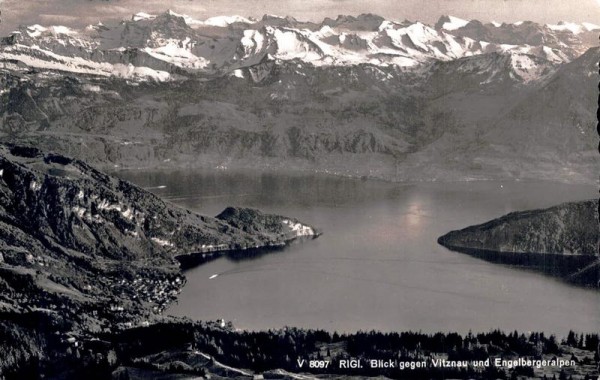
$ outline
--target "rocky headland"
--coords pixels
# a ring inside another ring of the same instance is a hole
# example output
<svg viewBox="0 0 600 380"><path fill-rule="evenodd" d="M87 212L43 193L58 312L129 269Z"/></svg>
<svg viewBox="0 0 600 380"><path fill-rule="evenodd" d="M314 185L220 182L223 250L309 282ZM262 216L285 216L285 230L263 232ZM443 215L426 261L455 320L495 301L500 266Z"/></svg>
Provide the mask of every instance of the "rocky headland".
<svg viewBox="0 0 600 380"><path fill-rule="evenodd" d="M557 276L571 282L592 287L598 287L600 279L600 260L598 245L600 235L598 215L598 199L576 202L569 202L545 209L514 212L485 223L450 232L438 239L438 243L452 250L465 253L495 262L509 264L539 270L545 273Z"/></svg>

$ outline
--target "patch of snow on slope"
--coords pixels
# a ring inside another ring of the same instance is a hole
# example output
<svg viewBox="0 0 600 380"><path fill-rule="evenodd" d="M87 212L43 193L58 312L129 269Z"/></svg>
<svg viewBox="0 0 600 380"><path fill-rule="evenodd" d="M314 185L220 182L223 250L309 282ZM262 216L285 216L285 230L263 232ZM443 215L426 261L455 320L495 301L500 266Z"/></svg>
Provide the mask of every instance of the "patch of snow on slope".
<svg viewBox="0 0 600 380"><path fill-rule="evenodd" d="M170 241L154 237L150 239L157 244L164 247L164 246L173 247L174 245Z"/></svg>
<svg viewBox="0 0 600 380"><path fill-rule="evenodd" d="M559 23L555 25L549 24L546 26L550 29L556 31L569 31L574 34L578 34L582 32L583 30L583 26L575 23L561 22L559 22Z"/></svg>
<svg viewBox="0 0 600 380"><path fill-rule="evenodd" d="M587 31L591 31L598 30L600 29L600 26L598 25L586 22L583 22L582 25Z"/></svg>
<svg viewBox="0 0 600 380"><path fill-rule="evenodd" d="M448 16L449 20L449 21L443 24L442 28L449 31L455 30L463 27L469 23L469 21L465 20L452 16Z"/></svg>
<svg viewBox="0 0 600 380"><path fill-rule="evenodd" d="M174 12L172 10L168 10L167 13L172 16L183 18L185 23L190 26L205 25L204 21L197 20L187 15Z"/></svg>
<svg viewBox="0 0 600 380"><path fill-rule="evenodd" d="M68 57L59 55L47 50L42 49L37 46L14 45L6 48L0 52L0 59L20 61L28 66L43 69L95 75L106 76L114 76L126 78L153 79L157 81L167 81L172 79L170 74L166 71L156 70L146 67L136 67L131 64L111 64L107 62L97 62L78 57Z"/></svg>
<svg viewBox="0 0 600 380"><path fill-rule="evenodd" d="M504 44L500 44L499 47L501 52L507 52L511 50L517 49L519 47L518 45Z"/></svg>
<svg viewBox="0 0 600 380"><path fill-rule="evenodd" d="M456 41L455 37L450 35L447 35L446 37L448 49L451 54L452 59L453 58L459 58L465 56L465 50L461 45L460 43Z"/></svg>
<svg viewBox="0 0 600 380"><path fill-rule="evenodd" d="M285 30L275 29L273 32L278 48L276 57L287 60L297 58L303 59L309 61L318 60L322 58L320 54L308 43L299 39L299 34L291 30Z"/></svg>
<svg viewBox="0 0 600 380"><path fill-rule="evenodd" d="M255 23L255 22L244 17L236 15L231 16L217 16L209 18L204 21L204 24L213 26L224 27L228 27L229 25L237 22L251 24Z"/></svg>
<svg viewBox="0 0 600 380"><path fill-rule="evenodd" d="M420 54L410 47L406 46L405 45L402 39L404 36L408 36L414 45L418 48L422 49L426 51L427 47L423 44L419 36L423 34L416 30L411 31L408 26L407 28L395 29L386 29L383 31L385 35L391 39L392 45L397 49L413 50L416 54Z"/></svg>
<svg viewBox="0 0 600 380"><path fill-rule="evenodd" d="M439 36L435 30L419 22L417 22L405 28L399 30L400 32L405 34L409 36L412 42L417 46L427 52L429 49L427 44L433 40L439 39Z"/></svg>
<svg viewBox="0 0 600 380"><path fill-rule="evenodd" d="M171 80L171 74L165 71L156 70L146 67L133 66L132 64L125 65L123 64L115 64L111 73L113 75L125 78L139 78L143 79L146 78L150 78L155 80L159 82L165 82Z"/></svg>
<svg viewBox="0 0 600 380"><path fill-rule="evenodd" d="M394 65L401 67L413 67L418 65L419 63L418 61L412 58L399 56L397 57L393 57L390 62Z"/></svg>
<svg viewBox="0 0 600 380"><path fill-rule="evenodd" d="M132 16L132 20L134 21L147 20L151 20L156 18L157 17L156 15L152 15L144 12L139 12Z"/></svg>
<svg viewBox="0 0 600 380"><path fill-rule="evenodd" d="M540 78L542 69L541 67L534 62L530 56L516 53L512 53L511 56L511 64L516 74L526 83Z"/></svg>
<svg viewBox="0 0 600 380"><path fill-rule="evenodd" d="M176 40L168 40L165 45L155 48L146 47L142 50L155 58L183 67L198 69L205 68L209 63L208 59L194 55L191 51L186 48L180 46L187 46L189 42L189 38L186 38L183 42Z"/></svg>
<svg viewBox="0 0 600 380"><path fill-rule="evenodd" d="M34 37L34 38L39 36L44 32L48 29L38 24L36 24L27 27L27 32L30 37Z"/></svg>
<svg viewBox="0 0 600 380"><path fill-rule="evenodd" d="M112 204L108 201L104 199L102 199L100 203L99 203L97 207L99 210L108 211L115 210L119 212L125 218L129 220L133 220L133 212L131 208L127 208L126 210L123 210L123 205L117 204Z"/></svg>
<svg viewBox="0 0 600 380"><path fill-rule="evenodd" d="M264 46L265 38L263 34L256 30L244 30L244 34L240 41L243 45L245 54L243 58L247 58L251 55L255 53Z"/></svg>
<svg viewBox="0 0 600 380"><path fill-rule="evenodd" d="M52 26L49 28L51 32L55 33L56 34L60 34L73 35L78 33L74 30L67 27L58 25L59 26Z"/></svg>
<svg viewBox="0 0 600 380"><path fill-rule="evenodd" d="M386 29L394 29L397 24L391 21L385 20L379 25L378 30L380 32Z"/></svg>
<svg viewBox="0 0 600 380"><path fill-rule="evenodd" d="M324 38L336 35L336 33L330 26L326 25L324 25L319 31L315 32L315 36L316 36L319 38Z"/></svg>
<svg viewBox="0 0 600 380"><path fill-rule="evenodd" d="M565 55L561 52L553 49L547 46L543 46L542 49L543 53L545 54L546 58L552 62L560 64L566 62L568 62L568 58L564 56Z"/></svg>

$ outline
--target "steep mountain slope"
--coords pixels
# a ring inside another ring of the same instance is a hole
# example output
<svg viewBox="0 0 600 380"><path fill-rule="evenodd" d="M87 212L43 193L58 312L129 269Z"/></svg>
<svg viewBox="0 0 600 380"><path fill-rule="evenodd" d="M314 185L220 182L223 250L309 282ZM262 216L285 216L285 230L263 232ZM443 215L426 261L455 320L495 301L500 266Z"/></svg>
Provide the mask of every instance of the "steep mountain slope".
<svg viewBox="0 0 600 380"><path fill-rule="evenodd" d="M556 148L559 155L581 154L592 149L595 145L591 137L595 132L595 115L597 87L594 79L597 75L600 56L600 48L592 48L572 62L561 66L557 73L541 86L527 96L502 119L497 121L494 136L505 140L510 139L506 144L518 148L517 135L522 144L531 146L534 150L536 144L545 145L544 141L552 141L561 142ZM529 132L529 138L524 138L520 132L523 128L527 128Z"/></svg>
<svg viewBox="0 0 600 380"><path fill-rule="evenodd" d="M35 148L16 146L0 146L0 294L0 335L3 341L0 376L11 378L11 371L18 371L16 377L37 377L43 372L63 371L67 374L94 360L81 346L84 340L88 350L105 351L106 344L94 335L101 332L109 334L122 328L147 324L161 318L160 313L175 298L186 281L175 256L188 258L194 254L215 257L233 250L237 255L249 248L281 246L296 238L317 235L314 229L291 218L264 214L257 210L229 208L215 218L201 216L165 203L157 197L127 182L106 175L77 160L55 154L43 154ZM43 369L34 364L44 362ZM92 366L105 364L96 361ZM98 372L93 377L103 377Z"/></svg>
<svg viewBox="0 0 600 380"><path fill-rule="evenodd" d="M0 279L7 287L1 294L0 311L19 311L37 307L55 309L61 305L51 300L64 298L70 303L83 303L103 314L119 305L122 319L148 318L152 304L155 311L160 310L176 295L184 281L174 257L206 252L237 250L259 247L279 246L299 236L315 236L315 230L291 218L263 214L259 211L229 208L215 218L201 216L165 203L155 196L128 183L106 175L77 160L54 154L42 154L36 148L0 147Z"/></svg>
<svg viewBox="0 0 600 380"><path fill-rule="evenodd" d="M583 39L595 26L542 26L531 23L497 25L442 19L435 28L416 22L393 22L374 15L348 16L313 24L269 15L255 21L237 17L200 21L170 12L157 16L140 14L117 25L97 25L80 32L62 28L26 27L3 43L0 54L4 66L1 70L0 139L8 142L33 144L108 167L184 166L227 167L239 166L280 167L398 180L441 180L505 178L535 178L592 182L596 168L589 136L593 132L595 84L590 78L600 54L596 47L579 56L586 45ZM480 37L468 31L476 27L483 30ZM120 64L127 71L113 71Z"/></svg>
<svg viewBox="0 0 600 380"><path fill-rule="evenodd" d="M597 63L600 59L600 51L594 47L570 63L564 65L546 80L524 87L516 88L508 70L496 70L478 71L479 74L459 74L447 77L435 77L430 83L430 88L437 88L442 95L429 104L431 108L451 110L454 120L454 126L438 139L409 157L407 164L433 174L442 167L460 177L469 172L476 178L478 173L493 173L504 178L540 178L555 179L573 182L584 181L593 182L598 170L594 139L596 119L595 112L596 106L597 84L593 79L597 74ZM452 67L459 61L440 64ZM448 71L460 72L455 67ZM496 78L487 82L488 77Z"/></svg>
<svg viewBox="0 0 600 380"><path fill-rule="evenodd" d="M473 226L457 231L452 231L438 239L439 243L453 250L478 256L489 260L536 268L572 281L598 287L600 279L600 259L598 248L600 237L598 214L598 200L585 201L568 203L541 210L514 212L480 225Z"/></svg>

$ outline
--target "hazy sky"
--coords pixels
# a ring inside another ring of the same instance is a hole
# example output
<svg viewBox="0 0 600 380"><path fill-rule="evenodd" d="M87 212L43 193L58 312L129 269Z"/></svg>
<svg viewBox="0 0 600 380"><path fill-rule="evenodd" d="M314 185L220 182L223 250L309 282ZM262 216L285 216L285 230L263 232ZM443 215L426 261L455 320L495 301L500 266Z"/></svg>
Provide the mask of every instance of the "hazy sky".
<svg viewBox="0 0 600 380"><path fill-rule="evenodd" d="M81 26L110 18L124 19L140 11L152 13L162 12L168 9L202 19L215 15L232 14L259 17L266 13L284 16L290 15L302 20L319 21L325 17L335 17L339 14L375 13L387 18L401 20L407 19L433 23L444 13L467 19L475 18L484 21L510 22L528 20L546 23L554 23L561 20L580 22L585 21L600 24L600 0L395 0L266 0L262 1L224 0L0 0L1 17L0 34L6 34L20 24L60 24L70 26Z"/></svg>

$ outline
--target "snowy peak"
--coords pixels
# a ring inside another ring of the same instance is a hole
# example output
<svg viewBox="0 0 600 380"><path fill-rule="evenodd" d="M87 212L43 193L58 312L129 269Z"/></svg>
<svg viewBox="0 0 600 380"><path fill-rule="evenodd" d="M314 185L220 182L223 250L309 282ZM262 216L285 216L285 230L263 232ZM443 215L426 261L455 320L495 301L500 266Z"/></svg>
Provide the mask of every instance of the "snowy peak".
<svg viewBox="0 0 600 380"><path fill-rule="evenodd" d="M221 27L227 27L232 24L237 23L248 24L252 24L256 22L250 19L237 15L231 16L220 16L208 18L204 22L205 25L209 25Z"/></svg>
<svg viewBox="0 0 600 380"><path fill-rule="evenodd" d="M35 37L39 36L43 34L47 34L55 36L60 35L73 35L77 34L77 32L67 27L58 25L47 27L47 28L37 24L27 27L27 32L31 37Z"/></svg>
<svg viewBox="0 0 600 380"><path fill-rule="evenodd" d="M12 37L3 39L0 49L0 62L16 62L38 69L137 79L174 80L195 76L210 76L230 74L236 70L258 64L266 58L275 61L300 61L317 66L349 66L361 64L415 68L437 61L451 61L467 57L496 53L517 57L532 57L531 62L515 58L515 66L527 67L528 75L515 75L525 81L538 79L548 71L548 67L556 67L577 57L595 43L595 33L600 27L590 23L575 24L562 22L555 25L540 25L529 21L510 24L484 23L476 20L468 21L452 16L444 16L432 27L420 22L399 22L371 14L352 16L339 15L336 19L326 18L321 24L299 21L290 16L284 17L265 15L260 21L236 15L212 17L202 21L169 10L157 15L140 12L119 23L99 24L76 31L67 27L34 25L20 28Z"/></svg>
<svg viewBox="0 0 600 380"><path fill-rule="evenodd" d="M600 26L598 25L586 22L584 22L581 24L585 29L587 31L593 31L600 30Z"/></svg>
<svg viewBox="0 0 600 380"><path fill-rule="evenodd" d="M313 39L310 33L287 28L276 28L266 27L267 37L273 41L276 48L273 55L278 58L284 60L300 59L306 61L316 61L322 59L327 55L325 46L321 45L317 39Z"/></svg>
<svg viewBox="0 0 600 380"><path fill-rule="evenodd" d="M579 34L587 32L591 32L596 30L600 30L600 26L590 23L585 22L580 24L561 21L557 24L547 24L546 26L550 29L556 31L566 31L570 32L574 34Z"/></svg>
<svg viewBox="0 0 600 380"><path fill-rule="evenodd" d="M180 14L168 9L163 15L175 17L183 20L188 26L204 26L227 27L234 23L252 24L257 21L238 15L224 16L218 16L209 18L203 21L184 14ZM149 14L144 12L140 12L131 17L131 21L138 22L136 21L153 20L160 16Z"/></svg>
<svg viewBox="0 0 600 380"><path fill-rule="evenodd" d="M445 16L441 16L437 23L435 24L435 28L439 30L443 29L448 31L452 31L464 27L470 22L457 17L446 15Z"/></svg>
<svg viewBox="0 0 600 380"><path fill-rule="evenodd" d="M144 12L138 12L138 13L132 16L131 20L133 21L148 20L156 18L156 15L152 15Z"/></svg>
<svg viewBox="0 0 600 380"><path fill-rule="evenodd" d="M443 30L453 34L491 43L517 45L547 46L551 48L558 48L564 50L566 54L572 58L576 57L595 44L590 42L598 38L591 38L595 30L600 30L600 26L590 23L576 23L562 22L544 25L529 21L521 21L510 23L499 23L494 21L490 23L482 23L476 20L472 20L468 22L449 16L443 16L436 24L436 30Z"/></svg>

